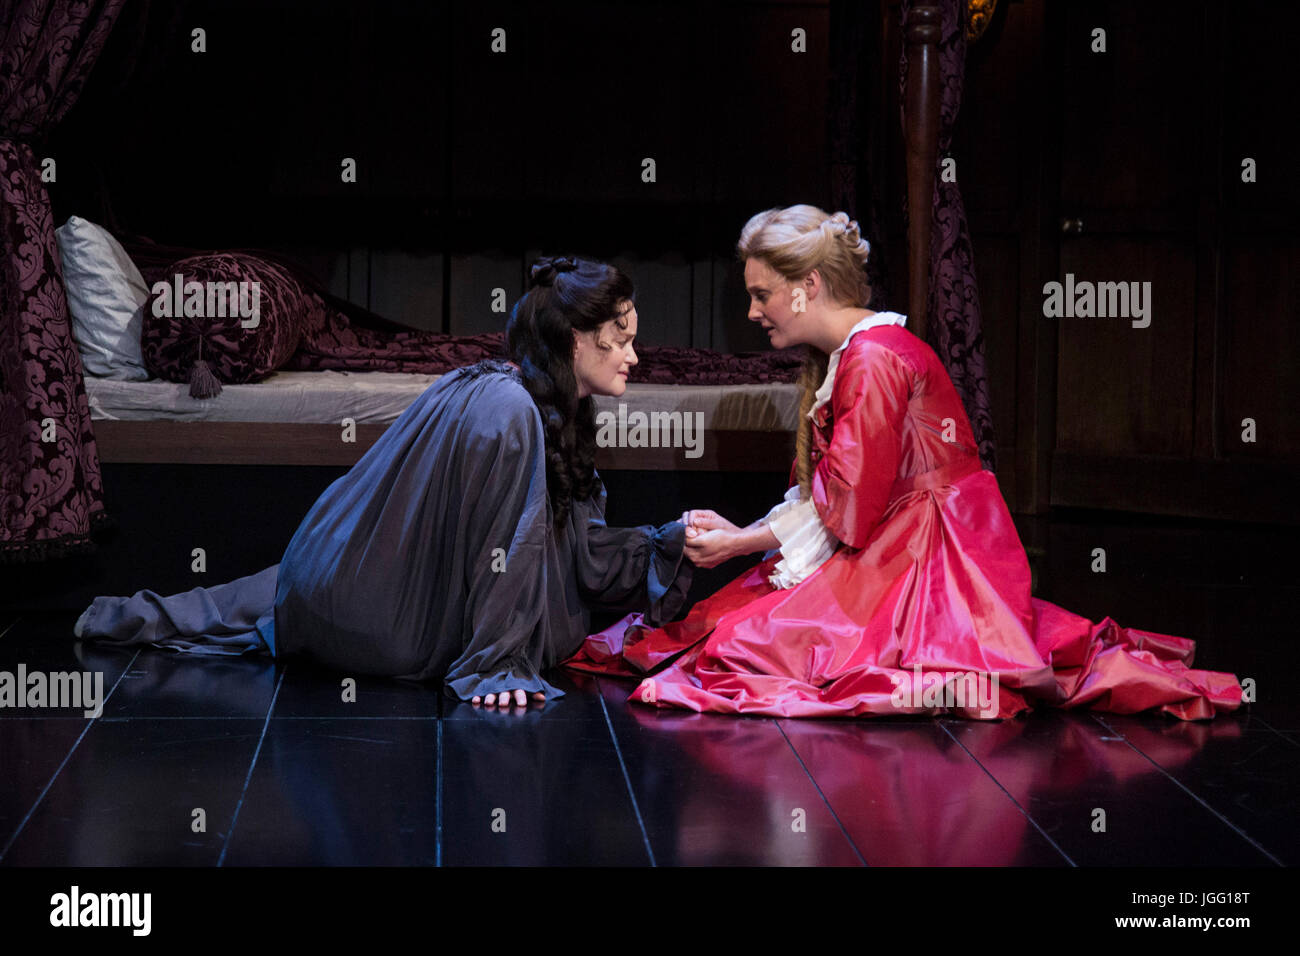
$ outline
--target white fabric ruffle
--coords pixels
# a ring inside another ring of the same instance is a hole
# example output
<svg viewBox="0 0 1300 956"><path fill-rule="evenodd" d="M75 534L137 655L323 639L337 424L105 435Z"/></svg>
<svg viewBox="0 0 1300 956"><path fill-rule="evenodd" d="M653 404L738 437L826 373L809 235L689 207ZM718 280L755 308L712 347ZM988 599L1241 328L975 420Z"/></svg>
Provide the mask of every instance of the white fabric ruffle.
<svg viewBox="0 0 1300 956"><path fill-rule="evenodd" d="M771 510L760 522L769 526L780 543L781 560L769 580L774 587L785 589L790 588L804 580L833 554L839 542L823 524L811 500L800 500L800 488L796 485L788 490L783 501Z"/></svg>

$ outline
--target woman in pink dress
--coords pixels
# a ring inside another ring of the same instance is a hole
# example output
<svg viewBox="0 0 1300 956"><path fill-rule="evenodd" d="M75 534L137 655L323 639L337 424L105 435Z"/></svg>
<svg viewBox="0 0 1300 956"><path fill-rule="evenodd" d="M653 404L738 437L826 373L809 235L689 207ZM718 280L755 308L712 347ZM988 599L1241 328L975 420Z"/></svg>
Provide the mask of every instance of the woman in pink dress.
<svg viewBox="0 0 1300 956"><path fill-rule="evenodd" d="M638 702L708 711L802 717L949 712L984 719L1009 717L1038 703L1129 713L1156 708L1184 719L1208 718L1241 705L1241 689L1233 675L1192 669L1193 641L1119 626L1108 618L1099 625L1031 595L1028 561L993 475L981 467L969 420L936 353L905 329L905 316L870 310L864 267L870 249L849 217L804 205L761 212L746 224L738 245L750 298L749 318L764 326L774 347L809 346L795 465L786 499L745 529L706 509L687 512L687 554L697 566L711 567L737 555L770 551L762 562L692 609L683 621L652 630L632 618L589 639L570 666L603 673L647 674L631 697Z"/></svg>

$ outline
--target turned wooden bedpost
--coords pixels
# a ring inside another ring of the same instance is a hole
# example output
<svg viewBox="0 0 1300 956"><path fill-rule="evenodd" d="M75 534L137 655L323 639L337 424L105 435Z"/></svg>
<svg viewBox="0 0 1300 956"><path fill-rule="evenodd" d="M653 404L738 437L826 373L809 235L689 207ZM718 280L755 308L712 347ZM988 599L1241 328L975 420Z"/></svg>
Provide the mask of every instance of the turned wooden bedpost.
<svg viewBox="0 0 1300 956"><path fill-rule="evenodd" d="M908 70L904 100L904 126L909 219L908 230L909 283L909 329L924 341L928 329L929 275L934 179L937 158L940 105L940 68L937 48L941 32L941 12L937 6L917 4L912 6L903 29L908 61Z"/></svg>

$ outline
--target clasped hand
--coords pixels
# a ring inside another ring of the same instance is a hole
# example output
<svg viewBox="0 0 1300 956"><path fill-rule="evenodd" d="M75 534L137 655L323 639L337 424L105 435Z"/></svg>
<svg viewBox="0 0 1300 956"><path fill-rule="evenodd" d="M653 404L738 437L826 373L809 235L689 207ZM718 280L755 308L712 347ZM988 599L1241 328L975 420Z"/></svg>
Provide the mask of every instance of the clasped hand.
<svg viewBox="0 0 1300 956"><path fill-rule="evenodd" d="M712 510L698 509L684 512L681 519L686 527L685 555L698 567L711 568L731 558L748 552L741 540L742 530Z"/></svg>

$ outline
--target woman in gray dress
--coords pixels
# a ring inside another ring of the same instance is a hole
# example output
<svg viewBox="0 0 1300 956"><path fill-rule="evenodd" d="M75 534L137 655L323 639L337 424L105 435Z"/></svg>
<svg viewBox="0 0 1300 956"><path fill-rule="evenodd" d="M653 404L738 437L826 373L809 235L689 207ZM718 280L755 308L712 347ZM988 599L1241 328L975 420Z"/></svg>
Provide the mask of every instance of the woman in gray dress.
<svg viewBox="0 0 1300 956"><path fill-rule="evenodd" d="M660 527L610 528L604 524L605 491L593 464L597 440L592 395L621 396L635 358L637 319L632 282L612 265L560 256L534 264L530 289L511 314L507 334L509 362L487 361L448 373L422 393L348 473L329 486L302 521L279 565L229 583L166 597L144 590L130 597L98 597L77 621L76 636L109 643L148 643L204 655L262 650L280 657L301 654L340 671L443 681L448 694L460 699L499 707L563 695L539 674L576 651L590 630L591 610L644 611L649 622L667 622L684 602L692 567L683 557L685 527L678 520Z"/></svg>

